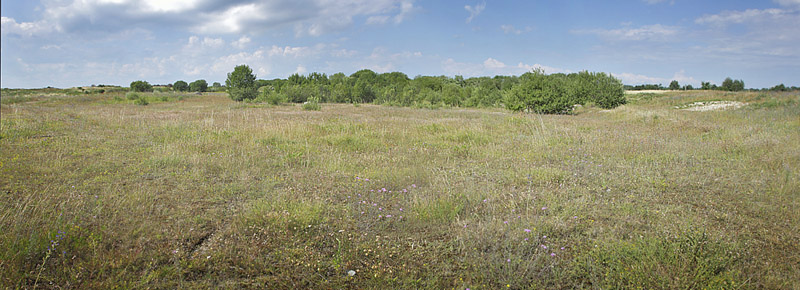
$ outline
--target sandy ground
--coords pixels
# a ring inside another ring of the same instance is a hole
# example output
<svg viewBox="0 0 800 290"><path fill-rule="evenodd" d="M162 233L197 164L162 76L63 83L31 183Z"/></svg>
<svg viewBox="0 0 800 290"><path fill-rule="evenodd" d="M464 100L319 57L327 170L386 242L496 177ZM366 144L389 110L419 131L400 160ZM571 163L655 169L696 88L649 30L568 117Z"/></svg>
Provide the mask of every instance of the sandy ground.
<svg viewBox="0 0 800 290"><path fill-rule="evenodd" d="M677 109L681 109L691 111L709 111L731 109L737 109L745 105L745 104L741 102L731 101L712 101L708 102L697 102L684 106L676 107Z"/></svg>
<svg viewBox="0 0 800 290"><path fill-rule="evenodd" d="M673 90L627 90L623 93L628 94L641 94L648 93L659 94L664 93L673 92Z"/></svg>

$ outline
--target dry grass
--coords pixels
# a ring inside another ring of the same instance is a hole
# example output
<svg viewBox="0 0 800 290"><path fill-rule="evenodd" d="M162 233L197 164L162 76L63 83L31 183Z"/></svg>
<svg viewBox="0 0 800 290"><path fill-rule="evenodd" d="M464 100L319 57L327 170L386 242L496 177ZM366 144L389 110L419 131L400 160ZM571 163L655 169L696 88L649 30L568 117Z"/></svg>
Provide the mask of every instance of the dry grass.
<svg viewBox="0 0 800 290"><path fill-rule="evenodd" d="M322 111L305 111L300 107L234 103L220 93L188 98L154 96L149 106L138 106L114 96L38 97L1 105L0 167L0 285L11 288L433 288L509 289L542 288L799 288L800 194L800 101L797 94L678 92L635 98L631 104L607 112L587 107L574 116L540 116L497 110L449 109L430 110L362 105L322 105ZM674 106L714 100L740 101L750 105L736 110L701 112L677 110Z"/></svg>

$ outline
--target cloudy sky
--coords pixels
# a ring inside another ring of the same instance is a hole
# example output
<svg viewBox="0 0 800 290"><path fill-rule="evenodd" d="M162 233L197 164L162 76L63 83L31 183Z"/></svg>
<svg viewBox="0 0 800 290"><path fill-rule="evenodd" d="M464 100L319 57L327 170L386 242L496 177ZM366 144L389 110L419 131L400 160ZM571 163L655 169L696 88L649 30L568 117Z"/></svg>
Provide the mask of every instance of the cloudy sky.
<svg viewBox="0 0 800 290"><path fill-rule="evenodd" d="M800 86L800 0L730 0L708 1L670 0L548 1L496 0L474 1L350 0L2 0L2 43L0 50L3 87L67 87L100 84L127 85L135 79L161 84L201 79L221 83L237 64L248 64L260 79L284 78L295 72L351 73L365 68L380 72L401 71L412 77L416 75L481 76L518 75L539 66L548 72L607 71L629 84L678 82L698 86L702 80L719 84L726 77L744 80L747 87L770 87L780 83Z"/></svg>

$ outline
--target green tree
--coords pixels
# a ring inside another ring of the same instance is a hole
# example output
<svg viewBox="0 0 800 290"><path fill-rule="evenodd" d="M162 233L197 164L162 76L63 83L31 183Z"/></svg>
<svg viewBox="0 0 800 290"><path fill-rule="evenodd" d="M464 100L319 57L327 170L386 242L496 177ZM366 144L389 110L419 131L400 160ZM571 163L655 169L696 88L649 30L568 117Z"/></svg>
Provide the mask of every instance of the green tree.
<svg viewBox="0 0 800 290"><path fill-rule="evenodd" d="M669 86L670 91L671 90L679 90L682 88L677 80L672 80Z"/></svg>
<svg viewBox="0 0 800 290"><path fill-rule="evenodd" d="M712 87L711 86L710 82L701 82L701 89L704 90L711 90Z"/></svg>
<svg viewBox="0 0 800 290"><path fill-rule="evenodd" d="M196 92L206 92L208 88L208 85L206 81L202 79L194 81L190 84L189 85L190 90Z"/></svg>
<svg viewBox="0 0 800 290"><path fill-rule="evenodd" d="M252 69L246 65L240 65L235 67L233 72L227 74L226 84L227 90L230 98L236 101L242 101L246 99L250 100L255 98L257 95L256 76L252 73Z"/></svg>
<svg viewBox="0 0 800 290"><path fill-rule="evenodd" d="M189 90L189 86L185 81L181 80L179 80L174 83L172 87L174 91L183 92L187 91Z"/></svg>
<svg viewBox="0 0 800 290"><path fill-rule="evenodd" d="M729 91L733 91L734 86L733 81L730 77L727 77L722 83L721 88L722 90Z"/></svg>
<svg viewBox="0 0 800 290"><path fill-rule="evenodd" d="M138 92L151 92L153 91L153 87L149 83L145 81L138 80L131 83L130 86L131 91Z"/></svg>
<svg viewBox="0 0 800 290"><path fill-rule="evenodd" d="M520 78L520 83L513 88L507 96L506 101L506 105L508 109L516 111L524 111L549 114L567 113L571 110L575 100L570 100L566 86L563 78L545 75L542 70L537 69L532 72L523 74Z"/></svg>

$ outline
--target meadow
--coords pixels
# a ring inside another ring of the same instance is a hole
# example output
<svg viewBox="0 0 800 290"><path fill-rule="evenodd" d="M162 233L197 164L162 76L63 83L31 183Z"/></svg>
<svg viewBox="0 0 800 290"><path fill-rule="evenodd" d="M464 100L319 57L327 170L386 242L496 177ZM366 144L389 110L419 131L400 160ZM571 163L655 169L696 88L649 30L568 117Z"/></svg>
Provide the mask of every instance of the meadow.
<svg viewBox="0 0 800 290"><path fill-rule="evenodd" d="M493 108L455 108L423 109L362 104L322 104L320 111L304 110L299 106L233 102L225 93L188 94L142 93L149 105L137 105L122 92L67 94L54 90L3 90L0 115L0 289L169 289L202 288L229 289L531 289L554 288L614 289L800 289L800 93L696 91L627 95L628 104L609 110L586 106L569 115L538 115ZM677 109L696 101L737 101L747 104L739 109L700 112Z"/></svg>

